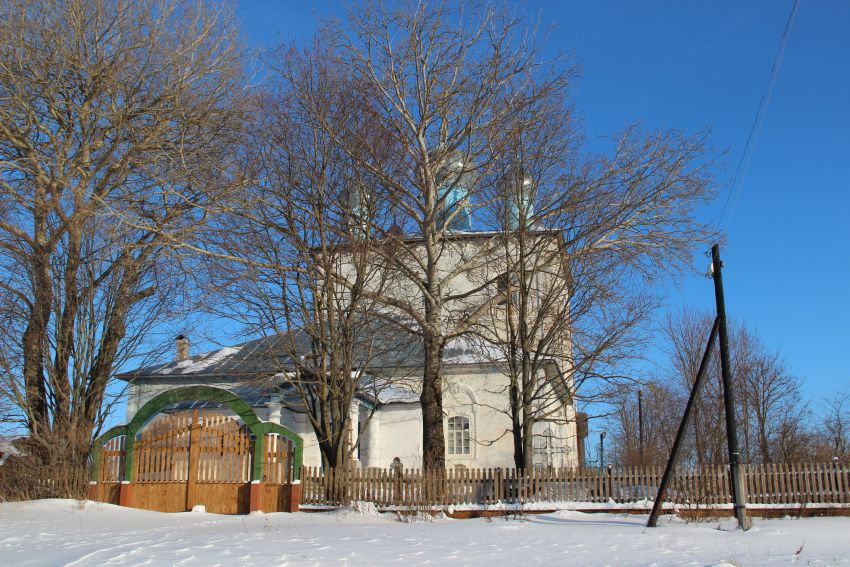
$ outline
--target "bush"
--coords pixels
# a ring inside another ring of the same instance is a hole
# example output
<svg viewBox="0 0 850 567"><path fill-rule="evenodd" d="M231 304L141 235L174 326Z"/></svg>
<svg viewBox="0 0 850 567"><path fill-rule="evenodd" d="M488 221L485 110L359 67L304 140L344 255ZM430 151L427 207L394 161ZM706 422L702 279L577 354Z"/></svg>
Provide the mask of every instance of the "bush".
<svg viewBox="0 0 850 567"><path fill-rule="evenodd" d="M0 469L0 501L16 501L49 498L66 498L83 499L86 495L89 477L88 459L91 447L86 443L75 444L65 441L52 444L36 443L25 439L15 443L21 454L8 457Z"/></svg>

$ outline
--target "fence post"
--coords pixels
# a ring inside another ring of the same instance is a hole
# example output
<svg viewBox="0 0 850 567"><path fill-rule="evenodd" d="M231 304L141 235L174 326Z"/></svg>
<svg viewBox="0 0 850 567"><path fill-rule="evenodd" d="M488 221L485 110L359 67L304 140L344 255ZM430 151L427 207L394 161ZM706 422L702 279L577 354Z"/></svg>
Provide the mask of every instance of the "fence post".
<svg viewBox="0 0 850 567"><path fill-rule="evenodd" d="M119 506L132 507L133 501L133 486L132 482L128 481L121 481L119 492Z"/></svg>
<svg viewBox="0 0 850 567"><path fill-rule="evenodd" d="M289 485L290 494L289 497L289 508L285 511L292 513L298 512L300 508L301 488L301 479L294 479Z"/></svg>
<svg viewBox="0 0 850 567"><path fill-rule="evenodd" d="M254 478L254 474L251 475L249 494L249 512L262 511L262 483L263 475L267 474L267 463L265 462L267 459L265 443L265 433L258 436L251 436L250 447L250 451L256 460L257 455L262 455L262 475L258 478ZM189 481L190 485L189 492L191 493L193 489L192 458L192 447L195 443L194 433L190 434L190 463L189 467L190 475ZM193 423L192 427L194 432L195 424ZM256 447L259 443L260 447Z"/></svg>
<svg viewBox="0 0 850 567"><path fill-rule="evenodd" d="M200 442L201 425L198 421L198 411L194 409L190 426L189 449L189 460L185 509L190 511L196 503L196 485L198 477L198 469Z"/></svg>

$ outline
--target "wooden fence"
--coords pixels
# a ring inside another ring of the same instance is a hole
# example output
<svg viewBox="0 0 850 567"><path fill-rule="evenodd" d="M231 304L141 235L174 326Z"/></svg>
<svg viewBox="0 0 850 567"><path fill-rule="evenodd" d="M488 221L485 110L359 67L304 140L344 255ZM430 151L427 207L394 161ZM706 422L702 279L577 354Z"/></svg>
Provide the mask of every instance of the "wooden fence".
<svg viewBox="0 0 850 567"><path fill-rule="evenodd" d="M587 468L535 470L523 476L513 469L469 469L437 471L372 469L330 470L322 472L318 467L303 467L301 478L301 505L336 506L356 501L370 501L379 506L428 507L468 505L523 504L566 502L573 503L636 503L654 500L663 471L662 467L619 467L608 470ZM850 504L850 467L833 464L788 464L744 465L743 471L748 504ZM731 494L728 465L681 468L676 473L664 501L677 505L713 506L731 503Z"/></svg>
<svg viewBox="0 0 850 567"><path fill-rule="evenodd" d="M91 497L96 500L109 503L118 504L120 487L121 482L124 478L125 450L125 436L119 436L111 439L101 448L99 456L99 481Z"/></svg>
<svg viewBox="0 0 850 567"><path fill-rule="evenodd" d="M219 513L247 513L251 506L253 460L256 440L252 438L247 427L234 418L214 411L202 412L195 411L161 415L139 433L134 443L134 457L132 468L132 496L132 507L171 512L191 509L196 504L204 504L208 511ZM267 511L290 510L291 491L293 479L294 443L279 433L264 433L262 480L255 489L260 491L257 500ZM124 481L127 441L123 434L107 441L100 449L97 483L89 489L92 499L118 504L122 502L121 486Z"/></svg>
<svg viewBox="0 0 850 567"><path fill-rule="evenodd" d="M231 417L215 412L200 412L196 410L162 416L141 433L135 443L134 505L142 508L170 512L190 509L197 503L204 503L209 511L219 513L247 513L249 506L252 444L246 427Z"/></svg>

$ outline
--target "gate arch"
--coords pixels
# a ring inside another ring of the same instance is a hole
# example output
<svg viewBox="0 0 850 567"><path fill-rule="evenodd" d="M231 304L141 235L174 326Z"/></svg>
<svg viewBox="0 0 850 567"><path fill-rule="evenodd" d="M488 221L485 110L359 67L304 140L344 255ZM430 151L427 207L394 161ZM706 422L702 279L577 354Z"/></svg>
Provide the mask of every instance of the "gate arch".
<svg viewBox="0 0 850 567"><path fill-rule="evenodd" d="M124 436L122 484L132 484L135 479L134 447L137 434L157 415L165 408L184 401L205 401L221 403L236 414L241 419L255 439L251 471L251 484L259 484L263 478L263 467L267 449L266 444L267 434L277 434L292 442L293 453L292 480L294 484L300 483L301 468L303 460L303 441L297 434L280 424L262 421L248 404L231 391L211 386L188 386L168 390L157 395L143 405L129 422L112 428L96 439L93 446L91 476L93 483L97 482L100 476L101 452L108 442L117 437Z"/></svg>

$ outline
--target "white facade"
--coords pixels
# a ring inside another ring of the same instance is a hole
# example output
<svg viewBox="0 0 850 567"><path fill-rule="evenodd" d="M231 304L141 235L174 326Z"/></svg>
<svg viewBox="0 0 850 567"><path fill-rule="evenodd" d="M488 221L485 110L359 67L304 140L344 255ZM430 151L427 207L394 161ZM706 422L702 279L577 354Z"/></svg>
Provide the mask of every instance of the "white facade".
<svg viewBox="0 0 850 567"><path fill-rule="evenodd" d="M444 382L444 429L446 436L446 467L464 466L468 468L514 468L513 443L506 396L507 378L497 365L490 363L470 364L446 364ZM359 438L353 430L352 441L359 444L354 453L355 466L388 468L396 457L406 468L419 468L422 463L422 417L411 369L405 369L399 385L382 394L383 401L376 406L364 400L356 400L352 408L352 424L359 424ZM569 467L578 466L575 409L571 404L565 404L549 420L535 425L535 466ZM280 423L304 439L304 465L321 466L321 458L316 436L304 414L270 400L253 406L260 420ZM199 385L230 389L241 384L239 380L197 380L164 375L158 378L131 380L127 414L128 422L142 405L158 394L176 387ZM454 417L453 424L460 422L468 425L468 429L450 431L449 422Z"/></svg>
<svg viewBox="0 0 850 567"><path fill-rule="evenodd" d="M478 336L489 337L486 347L475 348L462 339L446 346L446 357L443 361L444 386L443 401L447 467L490 468L511 468L515 466L508 391L509 382L499 349L491 347L505 335L506 308L491 298L500 292L498 267L505 265L506 250L491 236L466 235L447 243L439 264L444 291L459 298L443 305L445 324L450 327L480 305L489 307L474 325ZM422 421L418 388L422 374L421 361L414 357L401 368L369 367L367 373L391 385L374 398L356 399L351 409L352 443L356 444L355 465L386 468L397 458L405 468L419 468L422 463ZM579 465L575 406L572 400L572 384L565 376L569 337L559 336L549 364L556 371L543 382L548 385L536 403L546 404L546 410L534 412L542 418L534 424L534 466L571 467ZM239 356L243 345L154 368L130 378L128 421L143 403L168 388L198 384L233 389L273 379L267 371L227 373L228 359ZM321 462L317 440L306 417L295 407L284 407L270 400L251 400L260 418L281 423L304 438L304 465L320 466ZM562 294L564 276L559 254L559 234L542 232L537 238L537 256L547 260L537 262L533 288L543 295L550 289ZM381 282L382 293L421 302L416 286L406 279L410 274L394 272ZM403 249L411 258L420 253L421 244L414 239ZM341 271L346 274L346 261L343 254ZM565 311L568 298L564 294L562 304ZM558 391L551 385L560 380Z"/></svg>

